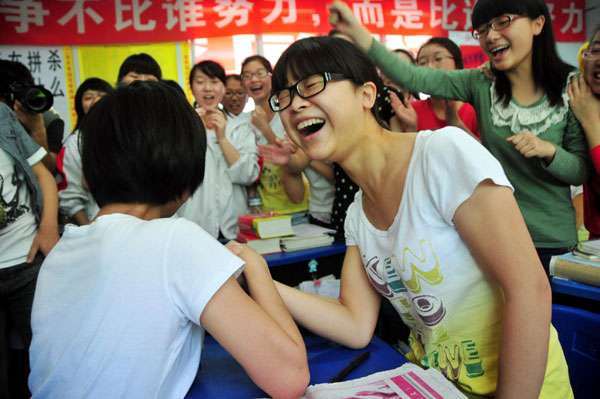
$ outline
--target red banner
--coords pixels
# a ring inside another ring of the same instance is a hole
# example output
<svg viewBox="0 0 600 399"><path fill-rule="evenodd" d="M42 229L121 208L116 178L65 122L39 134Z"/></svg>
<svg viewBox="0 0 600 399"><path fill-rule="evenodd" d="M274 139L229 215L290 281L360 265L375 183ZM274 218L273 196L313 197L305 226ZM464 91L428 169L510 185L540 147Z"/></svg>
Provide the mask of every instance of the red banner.
<svg viewBox="0 0 600 399"><path fill-rule="evenodd" d="M306 0L199 0L193 1L169 0L0 0L0 44L47 45L103 44L174 41L241 34L305 32L310 33L325 33L330 30L326 5L330 1ZM475 0L373 0L347 1L356 15L371 32L385 34L446 36L449 30L471 31L470 17ZM585 0L551 0L548 4L552 14L554 31L557 41L585 41Z"/></svg>

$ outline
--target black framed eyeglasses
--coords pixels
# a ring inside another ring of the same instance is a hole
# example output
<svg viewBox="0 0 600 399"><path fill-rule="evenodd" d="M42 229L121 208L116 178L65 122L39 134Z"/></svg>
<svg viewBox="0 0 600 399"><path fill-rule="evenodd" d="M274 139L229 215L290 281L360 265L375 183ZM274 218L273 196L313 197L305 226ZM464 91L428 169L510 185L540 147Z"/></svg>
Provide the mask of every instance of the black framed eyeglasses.
<svg viewBox="0 0 600 399"><path fill-rule="evenodd" d="M500 31L505 29L509 27L514 20L527 17L526 15L504 15L494 19L491 23L482 25L478 28L472 30L472 35L475 39L479 39L484 36L488 33L490 28L495 31Z"/></svg>
<svg viewBox="0 0 600 399"><path fill-rule="evenodd" d="M595 60L599 58L600 58L600 49L587 49L582 52L582 57L587 60Z"/></svg>
<svg viewBox="0 0 600 399"><path fill-rule="evenodd" d="M346 80L353 80L341 74L325 72L324 73L312 74L300 80L295 84L279 91L269 97L269 105L274 112L280 112L287 108L292 102L295 91L301 98L310 98L324 91L329 81Z"/></svg>

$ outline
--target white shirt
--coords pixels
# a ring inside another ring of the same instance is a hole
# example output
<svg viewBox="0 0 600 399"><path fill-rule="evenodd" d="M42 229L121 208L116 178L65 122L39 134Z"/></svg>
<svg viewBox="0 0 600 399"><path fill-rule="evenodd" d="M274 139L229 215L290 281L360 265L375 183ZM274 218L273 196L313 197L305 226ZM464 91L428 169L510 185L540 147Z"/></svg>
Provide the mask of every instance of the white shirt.
<svg viewBox="0 0 600 399"><path fill-rule="evenodd" d="M239 153L240 157L233 165L229 166L217 141L215 131L207 130L207 144L205 174L203 182L190 198L178 209L177 215L197 223L211 235L217 239L220 230L225 238L234 239L239 231L237 224L238 216L249 213L246 186L251 184L258 178L260 170L259 168L256 142L249 123L228 122L226 126L226 137Z"/></svg>
<svg viewBox="0 0 600 399"><path fill-rule="evenodd" d="M228 278L241 272L243 262L196 225L182 218L145 221L129 215L113 214L100 217L90 225L82 226L67 225L63 236L45 260L39 274L32 312L33 337L30 349L31 372L29 386L34 398L141 398L184 398L197 373L203 342L204 330L198 321L207 303Z"/></svg>
<svg viewBox="0 0 600 399"><path fill-rule="evenodd" d="M326 179L324 176L314 169L309 166L304 171L305 175L308 180L310 185L309 204L308 203L310 213L317 212L322 212L331 213L334 199L335 189L334 184Z"/></svg>
<svg viewBox="0 0 600 399"><path fill-rule="evenodd" d="M37 233L38 224L32 209L32 203L24 176L15 176L15 167L12 159L5 151L0 148L0 212L3 212L0 216L0 260L0 268L11 267L25 262L33 241ZM31 166L42 160L46 153L44 148L40 148L27 159L27 163Z"/></svg>
<svg viewBox="0 0 600 399"><path fill-rule="evenodd" d="M80 133L78 130L76 133L69 136L64 145L63 164L63 170L66 180L66 188L58 192L59 204L59 209L71 217L80 211L85 211L88 220L92 220L98 212L99 208L89 191L84 188L82 182L82 163L80 149Z"/></svg>
<svg viewBox="0 0 600 399"><path fill-rule="evenodd" d="M457 379L466 386L495 385L498 348L504 303L500 287L478 264L465 244L453 222L456 209L472 195L478 184L489 178L496 184L512 188L499 163L485 148L468 134L454 127L447 127L436 131L423 131L418 134L410 161L400 204L392 225L386 231L378 230L368 220L363 210L362 191L358 192L348 211L345 223L346 244L358 246L369 280L376 290L391 302L411 331L411 347L418 361L424 366L436 368L453 380ZM464 359L457 369L445 368L457 359L456 353Z"/></svg>

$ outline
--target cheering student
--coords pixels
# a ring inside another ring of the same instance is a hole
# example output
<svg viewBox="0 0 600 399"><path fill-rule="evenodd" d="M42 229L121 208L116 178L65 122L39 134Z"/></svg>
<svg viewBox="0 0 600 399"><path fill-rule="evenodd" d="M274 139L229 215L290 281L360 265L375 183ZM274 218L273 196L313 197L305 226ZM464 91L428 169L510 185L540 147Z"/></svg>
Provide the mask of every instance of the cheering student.
<svg viewBox="0 0 600 399"><path fill-rule="evenodd" d="M568 252L578 241L570 187L584 184L591 170L588 147L580 126L569 107L567 87L573 68L562 61L557 53L548 6L541 0L478 0L473 9L472 17L473 35L490 59L495 79L491 80L476 70L449 71L410 66L371 37L369 33L356 19L344 2L334 2L331 7L333 13L340 17L334 27L353 38L357 45L371 56L389 78L408 89L422 92L438 97L464 101L472 104L475 110L482 143L499 161L514 188L514 194L534 243L542 264L547 271L551 256Z"/></svg>

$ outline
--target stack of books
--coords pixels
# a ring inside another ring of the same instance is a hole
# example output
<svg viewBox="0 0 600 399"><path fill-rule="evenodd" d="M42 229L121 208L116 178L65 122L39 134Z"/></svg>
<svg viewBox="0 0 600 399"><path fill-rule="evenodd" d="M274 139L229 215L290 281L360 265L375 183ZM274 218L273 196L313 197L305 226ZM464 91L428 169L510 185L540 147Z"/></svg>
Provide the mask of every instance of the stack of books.
<svg viewBox="0 0 600 399"><path fill-rule="evenodd" d="M600 287L600 240L591 240L582 242L579 247L572 252L557 256L553 256L550 262L549 269L550 275L557 277L566 279L595 286Z"/></svg>
<svg viewBox="0 0 600 399"><path fill-rule="evenodd" d="M334 241L332 234L335 234L335 230L311 224L306 223L292 226L295 235L291 237L281 238L281 246L284 252L326 246L331 245Z"/></svg>
<svg viewBox="0 0 600 399"><path fill-rule="evenodd" d="M237 242L245 243L256 251L261 254L268 254L281 252L280 239L286 236L294 235L291 223L291 216L287 215L279 215L271 213L265 213L263 214L252 214L242 215L238 217L238 225L240 232L237 236Z"/></svg>

